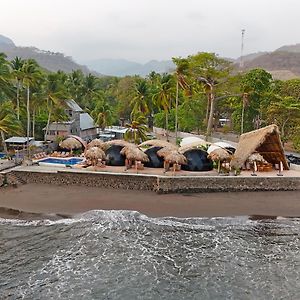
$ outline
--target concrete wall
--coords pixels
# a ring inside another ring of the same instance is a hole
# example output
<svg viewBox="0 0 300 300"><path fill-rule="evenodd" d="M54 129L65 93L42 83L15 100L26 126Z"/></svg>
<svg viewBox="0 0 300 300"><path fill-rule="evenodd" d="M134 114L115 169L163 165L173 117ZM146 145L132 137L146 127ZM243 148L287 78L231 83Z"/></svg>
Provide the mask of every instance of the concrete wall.
<svg viewBox="0 0 300 300"><path fill-rule="evenodd" d="M245 177L239 176L217 177L207 177L203 176L199 177L175 176L140 175L132 174L115 174L92 172L75 172L71 171L47 172L20 171L12 172L21 182L64 185L74 185L94 187L100 187L116 189L141 190L155 191L159 193L201 192L214 192L237 191L259 191L300 190L300 177Z"/></svg>

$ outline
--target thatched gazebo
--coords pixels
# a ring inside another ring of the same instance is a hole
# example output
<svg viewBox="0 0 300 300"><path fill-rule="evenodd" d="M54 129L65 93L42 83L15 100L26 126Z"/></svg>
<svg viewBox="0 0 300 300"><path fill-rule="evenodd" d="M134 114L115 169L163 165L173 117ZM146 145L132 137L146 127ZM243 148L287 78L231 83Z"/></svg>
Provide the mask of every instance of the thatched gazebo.
<svg viewBox="0 0 300 300"><path fill-rule="evenodd" d="M182 154L178 152L179 151L171 148L166 147L161 149L157 152L158 156L163 157L164 161L164 172L166 172L169 168L170 165L173 165L173 172L175 172L176 168L176 166L186 164L187 162L187 161L186 157Z"/></svg>
<svg viewBox="0 0 300 300"><path fill-rule="evenodd" d="M231 163L231 167L236 169L241 168L245 163L251 154L256 152L260 154L267 162L273 165L282 163L283 169L288 170L289 168L284 152L280 137L279 129L278 129L277 125L273 124L263 128L246 133L241 135L239 141L237 148L233 156Z"/></svg>
<svg viewBox="0 0 300 300"><path fill-rule="evenodd" d="M149 159L147 155L141 149L136 146L132 145L128 146L126 146L122 149L120 153L126 157L126 162L125 164L127 169L131 167L134 162L135 165L136 172L138 169L140 164L144 162L149 162Z"/></svg>
<svg viewBox="0 0 300 300"><path fill-rule="evenodd" d="M73 137L69 137L59 143L59 147L63 149L69 150L72 155L73 150L77 149L81 149L83 148L83 144L80 141Z"/></svg>
<svg viewBox="0 0 300 300"><path fill-rule="evenodd" d="M230 161L232 156L224 149L222 148L215 148L208 156L208 158L218 163L218 173L220 173L221 168L221 164L224 162L228 162Z"/></svg>
<svg viewBox="0 0 300 300"><path fill-rule="evenodd" d="M90 160L92 165L94 166L98 165L100 159L100 162L102 162L102 160L105 160L106 156L104 151L101 148L97 147L92 147L85 152L85 157Z"/></svg>

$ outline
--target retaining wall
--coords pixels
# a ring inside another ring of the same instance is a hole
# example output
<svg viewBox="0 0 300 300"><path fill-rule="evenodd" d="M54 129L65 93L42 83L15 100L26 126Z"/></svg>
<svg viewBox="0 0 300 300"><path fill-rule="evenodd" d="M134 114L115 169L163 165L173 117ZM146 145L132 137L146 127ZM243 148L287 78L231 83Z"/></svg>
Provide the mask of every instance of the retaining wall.
<svg viewBox="0 0 300 300"><path fill-rule="evenodd" d="M165 176L134 174L91 173L83 172L85 173L67 171L51 172L20 171L11 172L22 181L28 183L55 184L60 185L76 185L92 187L101 187L114 189L141 190L154 191L160 193L200 192L214 192L237 191L275 191L300 190L300 177L253 177L231 176L222 177L218 176L211 177L205 176L192 177L182 176Z"/></svg>

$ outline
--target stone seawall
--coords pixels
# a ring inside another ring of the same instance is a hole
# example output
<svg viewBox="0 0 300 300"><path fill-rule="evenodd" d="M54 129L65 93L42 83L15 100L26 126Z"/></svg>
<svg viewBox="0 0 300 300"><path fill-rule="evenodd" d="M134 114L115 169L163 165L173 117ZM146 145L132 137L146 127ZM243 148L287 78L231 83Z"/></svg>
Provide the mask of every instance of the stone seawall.
<svg viewBox="0 0 300 300"><path fill-rule="evenodd" d="M156 176L145 176L141 175L137 176L134 174L123 174L101 173L86 173L62 171L56 172L43 172L21 171L13 171L13 174L18 178L22 180L27 183L39 183L43 184L66 185L76 185L92 187L99 187L116 189L139 190L146 190L150 191L157 190L157 180Z"/></svg>
<svg viewBox="0 0 300 300"><path fill-rule="evenodd" d="M181 177L173 178L161 177L159 180L159 187L158 192L163 193L170 193L175 192L179 193L186 192L212 192L257 191L283 191L300 190L300 178L294 177L243 177L229 176L227 177Z"/></svg>
<svg viewBox="0 0 300 300"><path fill-rule="evenodd" d="M226 176L228 177L214 176L209 177L203 176L194 177L180 176L159 176L155 175L104 173L63 171L55 172L47 172L28 171L18 170L11 173L22 182L29 183L51 184L62 185L75 185L93 187L99 187L115 189L136 190L141 190L154 191L160 193L202 192L215 192L238 191L285 191L300 190L300 177L258 177Z"/></svg>

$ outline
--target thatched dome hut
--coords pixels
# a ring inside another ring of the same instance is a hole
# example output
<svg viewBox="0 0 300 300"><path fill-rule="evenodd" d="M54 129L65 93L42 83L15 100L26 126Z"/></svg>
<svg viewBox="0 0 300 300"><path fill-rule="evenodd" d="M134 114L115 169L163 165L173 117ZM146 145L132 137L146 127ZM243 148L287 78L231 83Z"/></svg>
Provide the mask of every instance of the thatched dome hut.
<svg viewBox="0 0 300 300"><path fill-rule="evenodd" d="M166 147L174 149L177 149L177 146L173 144L163 140L152 139L154 140L148 140L140 144L139 147L154 147L152 146L161 147Z"/></svg>
<svg viewBox="0 0 300 300"><path fill-rule="evenodd" d="M106 145L101 139L96 139L92 140L87 146L87 149L89 149L93 147L97 147L102 149L102 150L106 149L107 146Z"/></svg>
<svg viewBox="0 0 300 300"><path fill-rule="evenodd" d="M282 163L284 169L288 171L289 167L284 153L284 150L280 138L280 134L277 125L273 124L263 128L246 133L241 135L239 141L236 151L231 162L231 166L234 168L241 168L251 154L256 152L263 156L265 160L273 165Z"/></svg>
<svg viewBox="0 0 300 300"><path fill-rule="evenodd" d="M138 161L145 162L149 162L149 159L147 155L142 150L135 146L125 146L120 152L120 154L125 155L126 159L127 159L133 162Z"/></svg>

